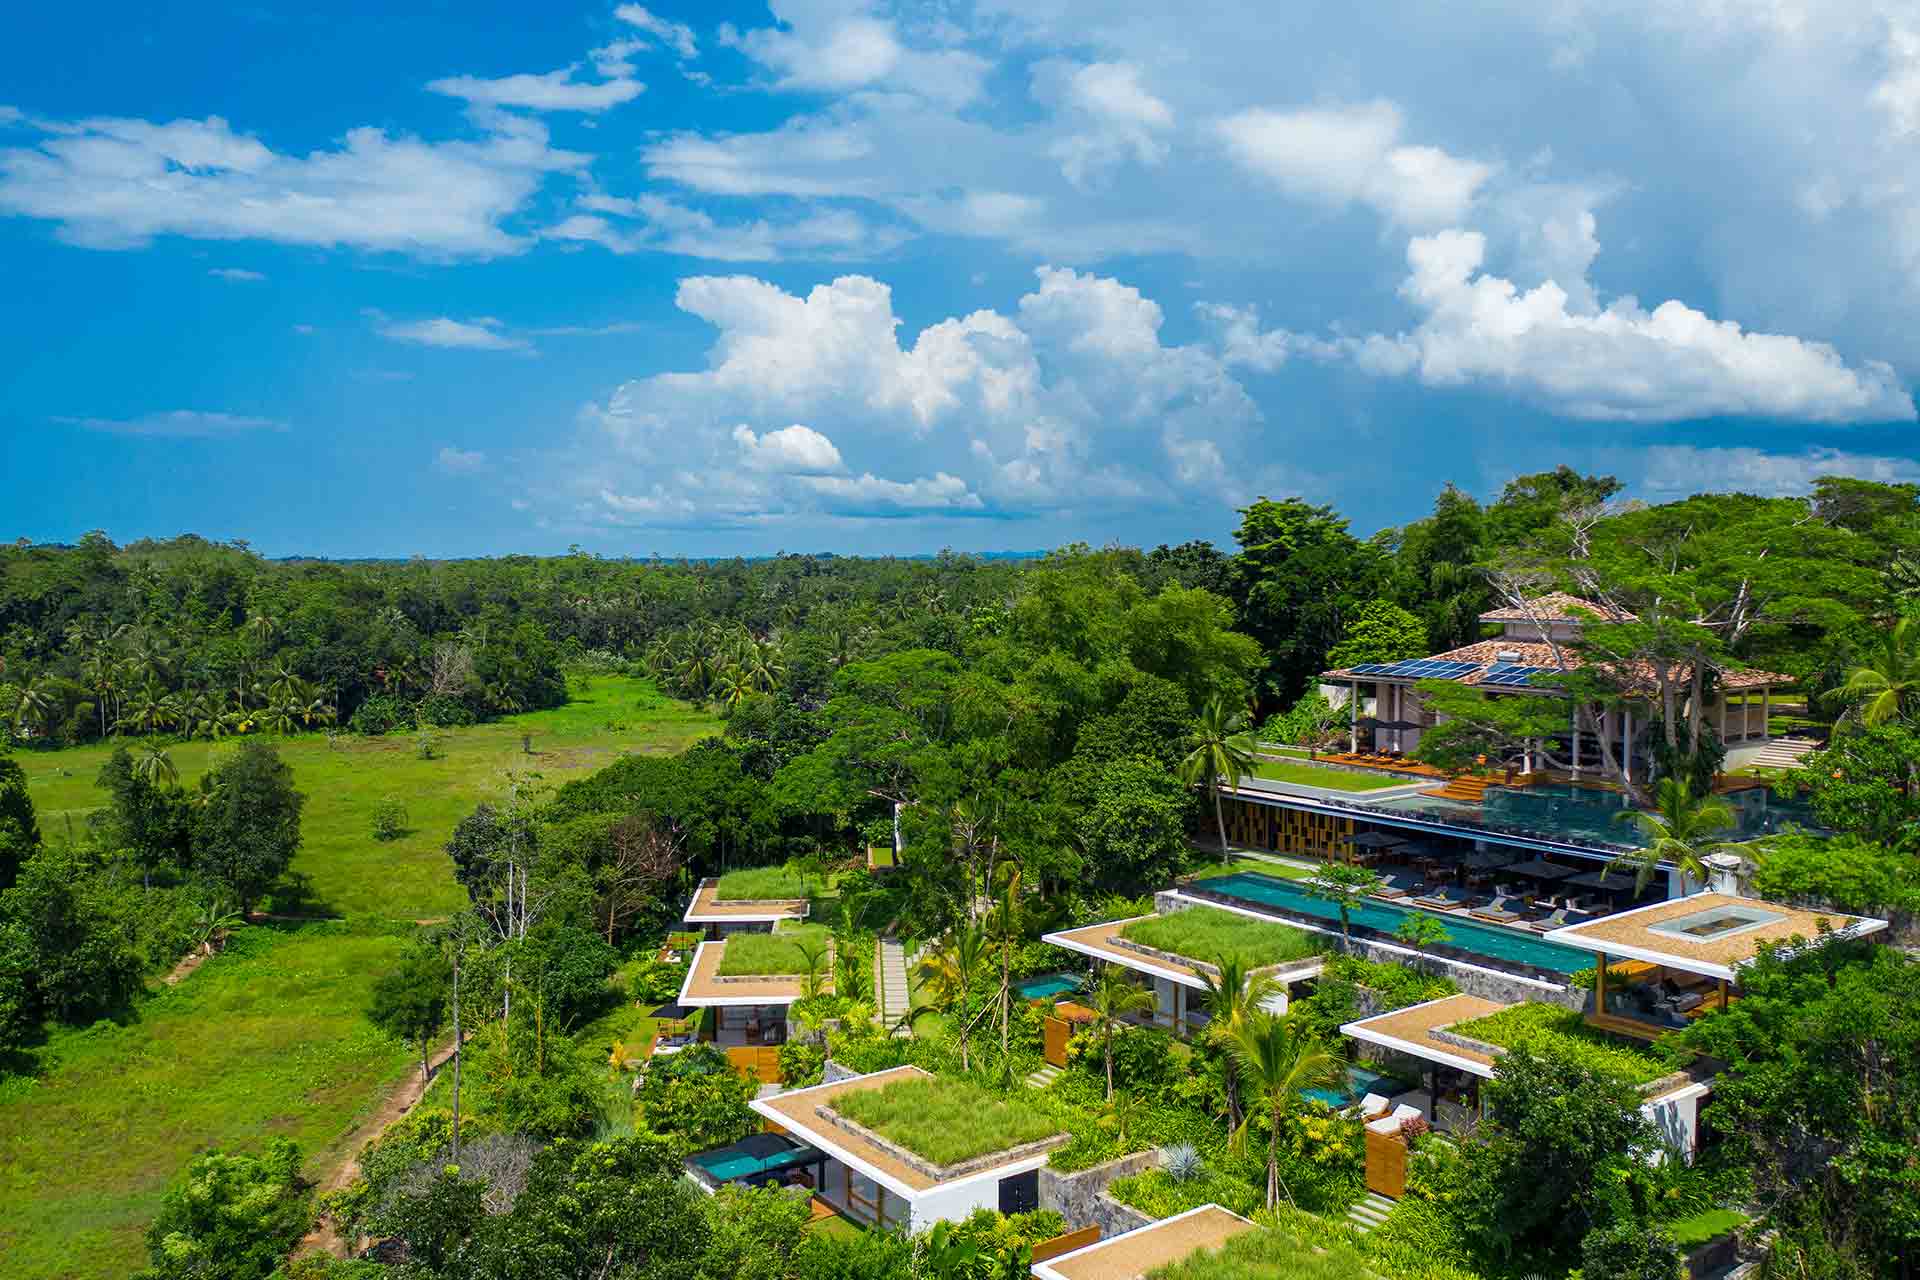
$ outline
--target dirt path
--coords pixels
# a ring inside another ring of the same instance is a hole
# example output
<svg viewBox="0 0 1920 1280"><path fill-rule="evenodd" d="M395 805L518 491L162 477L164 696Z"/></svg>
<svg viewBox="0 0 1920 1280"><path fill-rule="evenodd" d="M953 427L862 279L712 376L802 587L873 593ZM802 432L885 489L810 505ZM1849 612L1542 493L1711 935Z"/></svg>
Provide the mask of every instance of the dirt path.
<svg viewBox="0 0 1920 1280"><path fill-rule="evenodd" d="M338 1167L318 1181L315 1195L320 1196L347 1187L359 1173L359 1154L367 1144L410 1111L423 1098L430 1076L419 1067L415 1067L406 1079L394 1088L380 1107L349 1135L342 1145L343 1157ZM322 1218L301 1242L295 1254L318 1251L346 1258L348 1243L330 1220ZM436 1071L453 1057L453 1046L450 1039L431 1059L431 1068Z"/></svg>
<svg viewBox="0 0 1920 1280"><path fill-rule="evenodd" d="M161 979L164 985L170 987L177 985L211 957L209 953L199 949L195 950L180 960L172 970Z"/></svg>

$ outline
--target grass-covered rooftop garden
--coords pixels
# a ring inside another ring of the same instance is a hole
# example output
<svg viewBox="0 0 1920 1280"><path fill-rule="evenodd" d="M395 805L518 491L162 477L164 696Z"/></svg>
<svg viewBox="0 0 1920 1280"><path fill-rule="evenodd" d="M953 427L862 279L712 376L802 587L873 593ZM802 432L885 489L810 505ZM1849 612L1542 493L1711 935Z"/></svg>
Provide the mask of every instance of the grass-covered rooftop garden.
<svg viewBox="0 0 1920 1280"><path fill-rule="evenodd" d="M832 935L825 925L786 923L772 933L736 933L726 939L717 971L720 976L797 975L809 971L807 952L811 950L820 953L823 972L827 963L827 951Z"/></svg>
<svg viewBox="0 0 1920 1280"><path fill-rule="evenodd" d="M1257 968L1304 959L1320 951L1321 938L1307 931L1213 907L1195 907L1130 923L1120 930L1120 937L1144 947L1214 964L1222 958L1237 959L1244 967Z"/></svg>
<svg viewBox="0 0 1920 1280"><path fill-rule="evenodd" d="M740 869L727 872L719 877L715 889L715 899L725 901L756 901L802 899L808 895L808 887L801 873L785 866Z"/></svg>
<svg viewBox="0 0 1920 1280"><path fill-rule="evenodd" d="M1658 1048L1629 1044L1587 1025L1579 1013L1553 1005L1531 1002L1514 1005L1483 1017L1457 1023L1447 1029L1455 1034L1508 1050L1524 1046L1534 1053L1549 1053L1583 1064L1595 1072L1621 1079L1636 1086L1646 1084L1676 1071L1682 1063L1674 1054Z"/></svg>
<svg viewBox="0 0 1920 1280"><path fill-rule="evenodd" d="M1002 1097L970 1080L954 1077L904 1079L873 1089L847 1091L834 1097L830 1105L841 1114L933 1164L945 1166L1045 1139L1065 1131L1063 1126L1043 1112L1019 1100Z"/></svg>
<svg viewBox="0 0 1920 1280"><path fill-rule="evenodd" d="M1254 762L1253 775L1264 779L1335 790L1361 792L1406 785L1419 779L1402 775L1361 773L1349 770L1307 763L1259 759Z"/></svg>
<svg viewBox="0 0 1920 1280"><path fill-rule="evenodd" d="M1317 1250L1290 1236L1268 1229L1257 1229L1234 1237L1219 1249L1200 1252L1148 1272L1148 1280L1354 1280L1373 1274L1365 1259L1350 1246L1340 1242Z"/></svg>

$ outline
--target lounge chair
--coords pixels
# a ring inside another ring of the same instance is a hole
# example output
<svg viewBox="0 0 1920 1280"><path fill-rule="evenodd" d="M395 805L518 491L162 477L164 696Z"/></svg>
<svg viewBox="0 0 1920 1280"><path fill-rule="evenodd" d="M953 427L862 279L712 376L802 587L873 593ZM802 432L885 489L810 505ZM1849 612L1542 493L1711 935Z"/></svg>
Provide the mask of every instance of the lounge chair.
<svg viewBox="0 0 1920 1280"><path fill-rule="evenodd" d="M1386 1114L1390 1109L1390 1102L1387 1097L1369 1092L1362 1099L1359 1105L1359 1112L1363 1120L1369 1120Z"/></svg>
<svg viewBox="0 0 1920 1280"><path fill-rule="evenodd" d="M1456 909L1461 905L1459 900L1449 897L1443 892L1437 892L1411 899L1415 905L1426 907L1442 911L1451 911Z"/></svg>
<svg viewBox="0 0 1920 1280"><path fill-rule="evenodd" d="M1521 919L1521 913L1509 909L1512 898L1504 894L1496 897L1491 904L1471 911L1470 915L1474 918L1496 923L1510 923Z"/></svg>
<svg viewBox="0 0 1920 1280"><path fill-rule="evenodd" d="M1373 892L1372 896L1385 899L1397 899L1407 897L1411 891L1408 887L1400 884L1392 877L1385 877L1380 887Z"/></svg>
<svg viewBox="0 0 1920 1280"><path fill-rule="evenodd" d="M1543 918L1527 922L1529 928L1537 932L1544 932L1563 927L1567 924L1567 910L1564 906L1556 909L1549 915Z"/></svg>

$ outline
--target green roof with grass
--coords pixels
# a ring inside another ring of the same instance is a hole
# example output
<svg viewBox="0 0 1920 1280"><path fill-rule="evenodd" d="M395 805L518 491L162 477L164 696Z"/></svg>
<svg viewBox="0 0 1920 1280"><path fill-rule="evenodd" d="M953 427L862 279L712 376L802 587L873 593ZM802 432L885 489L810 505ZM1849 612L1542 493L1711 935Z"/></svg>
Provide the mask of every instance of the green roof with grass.
<svg viewBox="0 0 1920 1280"><path fill-rule="evenodd" d="M805 899L809 891L802 873L784 866L740 869L727 872L718 878L714 893L714 899L724 901L759 901Z"/></svg>
<svg viewBox="0 0 1920 1280"><path fill-rule="evenodd" d="M1301 929L1204 905L1132 922L1121 929L1119 937L1156 950L1213 964L1223 957L1237 959L1244 967L1259 968L1308 958L1320 950L1321 940L1317 935Z"/></svg>
<svg viewBox="0 0 1920 1280"><path fill-rule="evenodd" d="M1055 1119L1017 1098L1003 1097L970 1080L952 1077L903 1079L877 1088L844 1091L829 1103L833 1110L935 1165L946 1166L1038 1141L1066 1131Z"/></svg>
<svg viewBox="0 0 1920 1280"><path fill-rule="evenodd" d="M1674 1056L1654 1048L1629 1044L1587 1025L1579 1013L1555 1005L1529 1002L1507 1007L1495 1013L1451 1025L1448 1032L1504 1049L1526 1048L1532 1053L1565 1059L1637 1086L1651 1082L1680 1069Z"/></svg>
<svg viewBox="0 0 1920 1280"><path fill-rule="evenodd" d="M1258 759L1254 763L1253 776L1269 780L1343 791L1369 791L1423 781L1419 777L1406 775L1363 773L1350 770L1304 763Z"/></svg>
<svg viewBox="0 0 1920 1280"><path fill-rule="evenodd" d="M772 933L735 933L726 939L716 973L723 977L799 975L808 971L805 948L817 948L821 953L822 973L826 970L830 958L827 953L831 940L831 932L823 925L787 922Z"/></svg>
<svg viewBox="0 0 1920 1280"><path fill-rule="evenodd" d="M1234 1237L1219 1249L1199 1252L1148 1272L1148 1280L1362 1280L1374 1274L1363 1257L1349 1244L1336 1243L1324 1249L1314 1249L1286 1234L1269 1229L1257 1229Z"/></svg>

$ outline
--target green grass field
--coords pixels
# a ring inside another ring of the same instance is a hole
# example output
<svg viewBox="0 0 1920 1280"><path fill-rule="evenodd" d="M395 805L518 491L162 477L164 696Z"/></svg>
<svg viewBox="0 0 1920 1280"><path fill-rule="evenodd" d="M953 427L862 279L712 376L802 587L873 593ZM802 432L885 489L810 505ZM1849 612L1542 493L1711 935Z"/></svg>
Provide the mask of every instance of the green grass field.
<svg viewBox="0 0 1920 1280"><path fill-rule="evenodd" d="M1366 774L1303 763L1297 764L1282 761L1256 760L1254 770L1255 776L1265 779L1346 791L1367 791L1407 784L1419 780L1413 777Z"/></svg>
<svg viewBox="0 0 1920 1280"><path fill-rule="evenodd" d="M414 1054L372 1031L363 1014L371 985L400 952L411 920L443 916L464 901L441 847L455 823L482 799L501 793L510 770L555 784L602 767L624 752L671 753L718 729L712 715L661 697L646 680L602 676L591 681L564 707L444 732L440 759L419 760L410 734L369 740L302 735L277 744L307 799L297 871L310 880L310 906L347 915L349 923L243 929L228 950L174 987L142 1002L131 1025L56 1031L44 1052L41 1078L0 1080L0 1277L122 1277L146 1262L141 1235L167 1185L193 1153L217 1146L249 1148L281 1133L302 1142L316 1178L350 1155L342 1142L408 1073ZM92 781L111 747L94 746L46 753L17 752L45 831L56 836L70 816L76 824L102 800ZM391 793L409 807L408 834L387 844L371 838L372 808ZM194 742L172 749L184 781L194 780L207 764L208 745ZM640 1034L617 1009L604 1032ZM523 754L520 735L531 733L533 754Z"/></svg>
<svg viewBox="0 0 1920 1280"><path fill-rule="evenodd" d="M122 1277L146 1261L142 1234L166 1187L193 1153L215 1146L256 1147L270 1136L286 1136L302 1144L313 1176L346 1155L338 1145L407 1073L416 1056L367 1025L363 1013L372 981L398 956L405 938L401 927L328 923L248 928L182 983L143 1003L137 1022L56 1032L45 1052L53 1068L39 1081L15 1077L0 1086L0 1277Z"/></svg>
<svg viewBox="0 0 1920 1280"><path fill-rule="evenodd" d="M306 799L302 826L303 846L291 869L311 883L311 903L269 902L266 909L298 907L302 912L411 919L441 918L464 901L441 846L455 824L481 800L504 792L510 772L556 785L609 764L624 751L669 754L718 729L718 720L703 711L664 698L644 679L596 676L563 707L509 717L494 723L442 731L440 758L420 760L411 732L376 738L339 737L333 748L317 733L275 741ZM18 752L11 758L24 769L43 830L54 836L70 817L77 826L104 798L93 782L112 745L95 745L52 752ZM372 810L388 794L399 797L408 809L407 834L388 843L371 837ZM180 743L170 750L183 782L192 784L227 745ZM522 753L521 735L532 734L532 754Z"/></svg>

